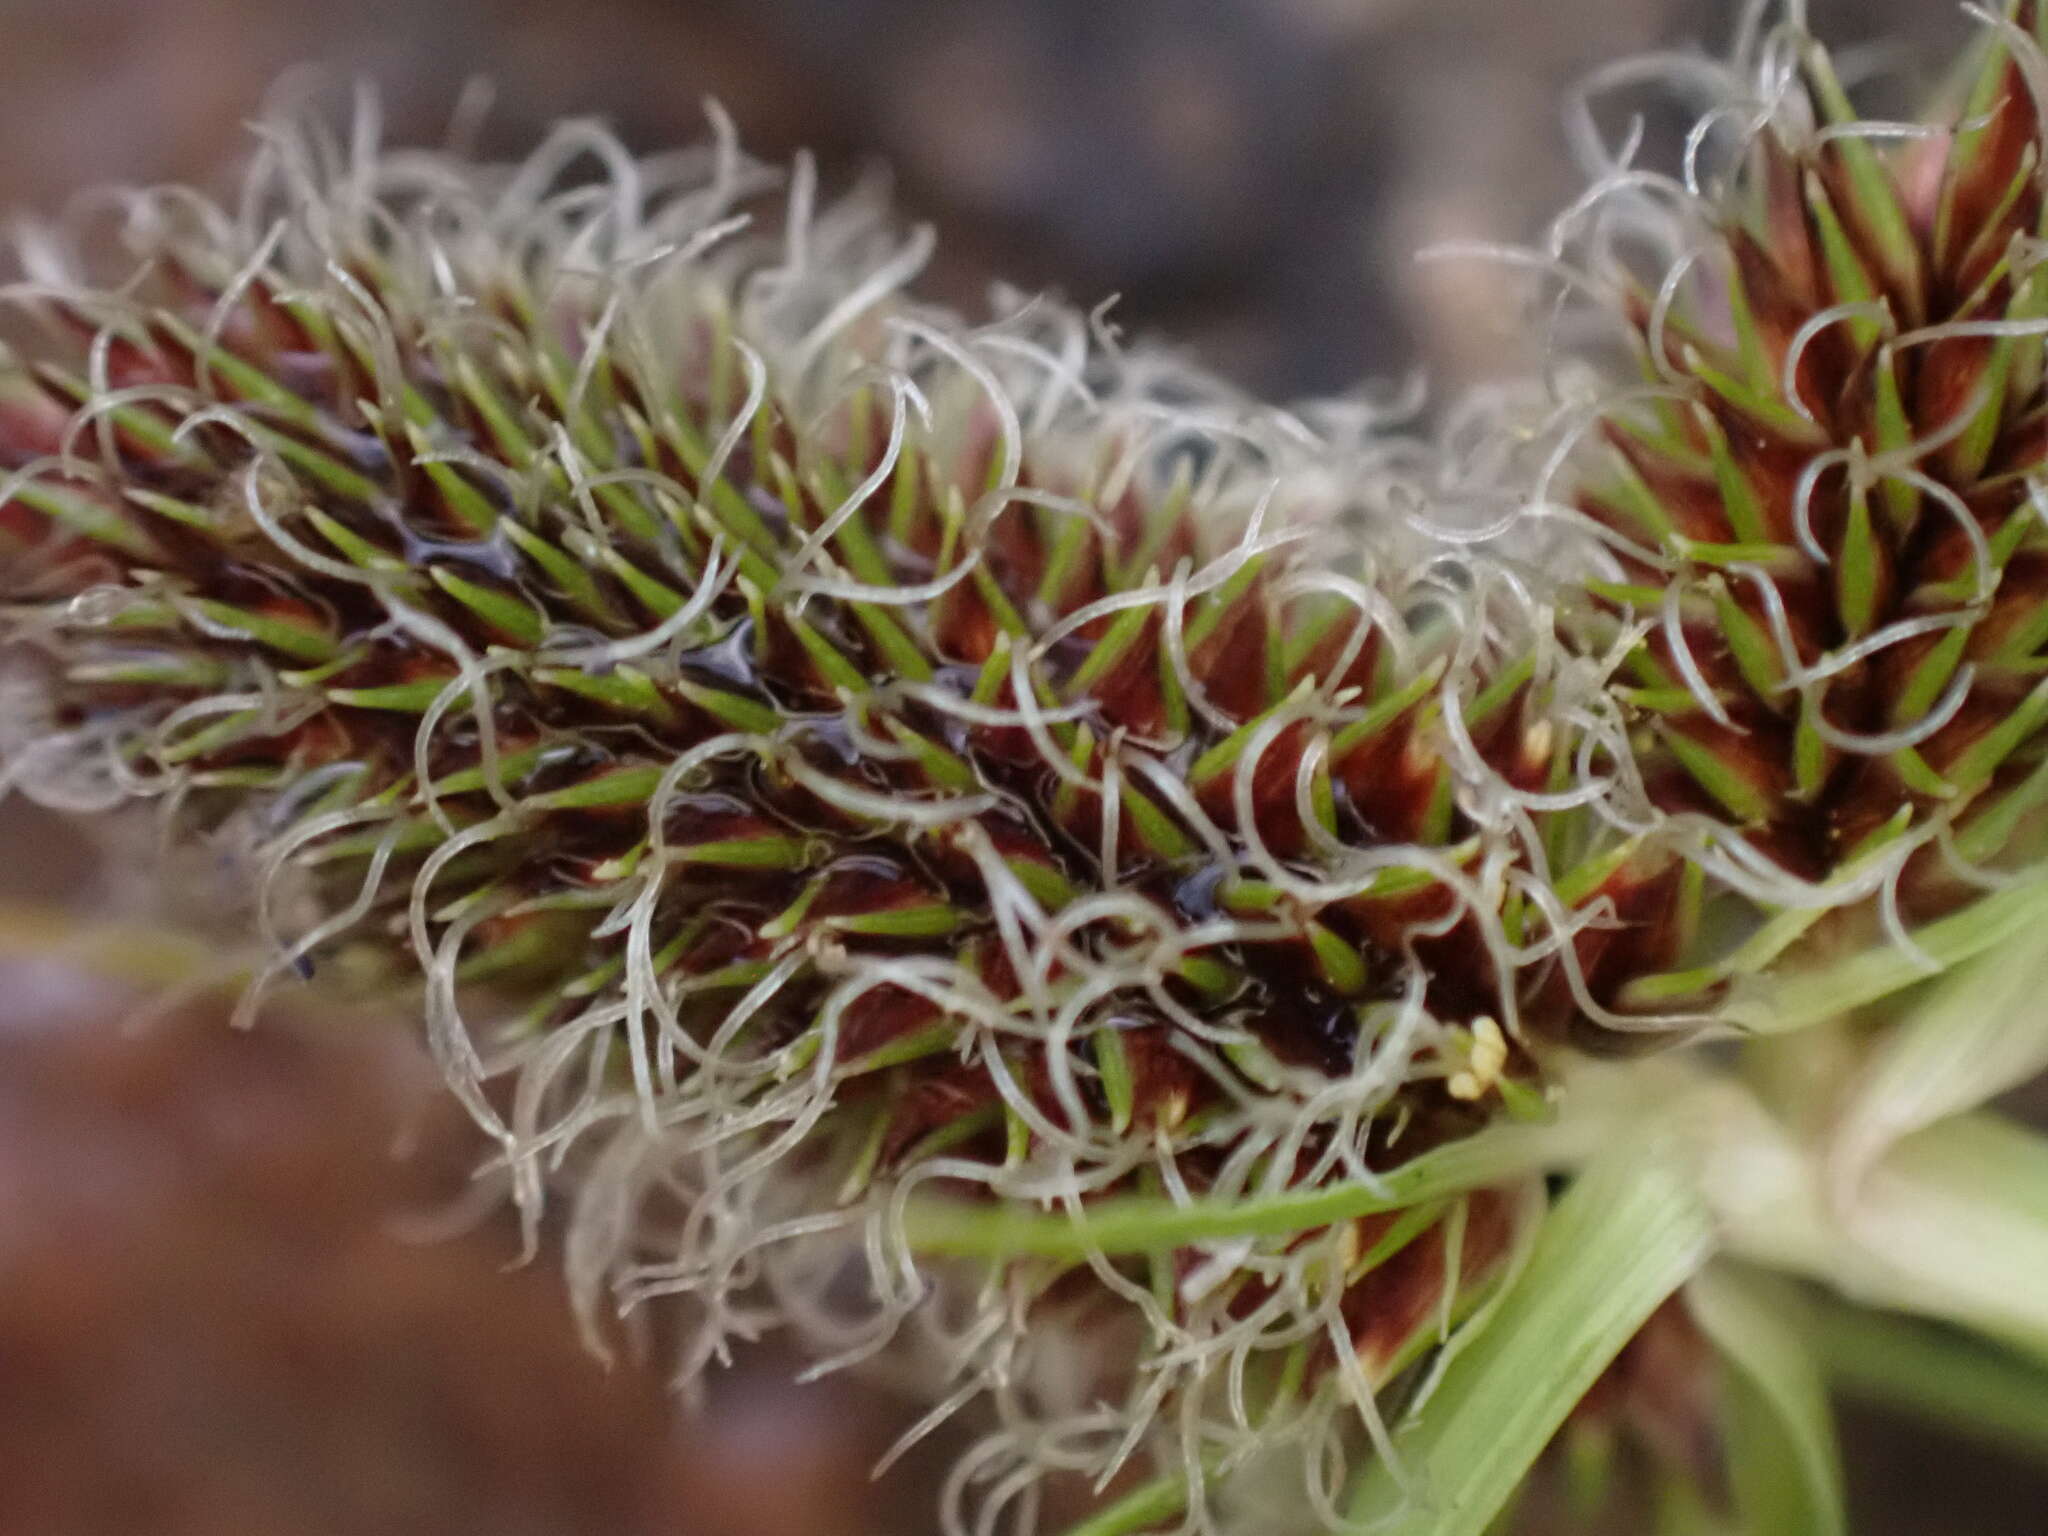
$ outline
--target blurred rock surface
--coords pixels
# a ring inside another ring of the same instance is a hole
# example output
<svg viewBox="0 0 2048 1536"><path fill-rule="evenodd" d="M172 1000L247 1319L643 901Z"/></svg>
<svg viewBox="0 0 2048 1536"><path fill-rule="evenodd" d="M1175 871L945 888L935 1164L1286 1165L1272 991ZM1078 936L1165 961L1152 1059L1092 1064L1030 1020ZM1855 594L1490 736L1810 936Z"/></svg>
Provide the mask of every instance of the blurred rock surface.
<svg viewBox="0 0 2048 1536"><path fill-rule="evenodd" d="M479 1150L408 1039L378 1020L273 1009L254 1032L232 1032L220 1005L192 1005L134 1028L122 1026L145 998L57 959L0 958L0 1536L878 1536L922 1529L925 1497L914 1490L905 1515L866 1476L898 1416L837 1384L791 1391L787 1368L726 1384L703 1420L681 1427L653 1371L599 1365L571 1326L552 1257L519 1269L515 1237L500 1220L454 1237L429 1232L459 1196Z"/></svg>
<svg viewBox="0 0 2048 1536"><path fill-rule="evenodd" d="M936 289L973 306L992 275L1032 288L1054 284L1086 304L1117 293L1127 322L1165 332L1248 385L1285 394L1338 387L1426 362L1445 381L1496 370L1513 311L1488 273L1417 270L1412 252L1442 238L1525 239L1575 188L1557 122L1564 90L1594 64L1652 46L1725 44L1736 0L923 0L101 0L0 0L9 47L0 58L0 205L53 209L68 192L100 181L206 177L243 151L243 126L282 69L308 61L378 88L395 138L436 139L465 78L488 79L498 90L486 144L510 155L561 114L601 116L642 149L697 137L707 95L728 105L753 149L774 157L813 147L838 185L876 163L891 168L910 212L943 228ZM1815 26L1837 39L1961 33L1961 15L1923 0L1811 0Z"/></svg>

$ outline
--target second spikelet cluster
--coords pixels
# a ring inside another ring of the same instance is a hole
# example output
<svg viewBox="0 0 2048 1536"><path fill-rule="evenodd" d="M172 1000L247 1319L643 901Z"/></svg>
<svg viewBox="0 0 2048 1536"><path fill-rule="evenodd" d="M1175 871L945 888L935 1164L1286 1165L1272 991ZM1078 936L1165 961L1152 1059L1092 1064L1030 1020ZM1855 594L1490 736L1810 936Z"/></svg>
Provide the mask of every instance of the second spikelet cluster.
<svg viewBox="0 0 2048 1536"><path fill-rule="evenodd" d="M1607 572L1586 585L1605 615L1587 630L1628 645L1615 690L1630 714L1644 811L1691 823L1717 883L1765 909L1818 911L1868 893L1895 943L1912 951L1910 929L2002 884L2038 845L2048 693L2040 679L2048 619L2041 467L2047 442L2041 337L2048 329L2043 237L2042 14L2030 3L1984 21L1960 98L1929 124L1871 122L1856 111L1826 51L1798 25L1755 30L1712 88L1721 101L1689 140L1682 178L1612 157L1594 188L1557 228L1551 250L1588 279L1571 304L1618 319L1639 380L1576 421L1574 506L1596 530Z"/></svg>

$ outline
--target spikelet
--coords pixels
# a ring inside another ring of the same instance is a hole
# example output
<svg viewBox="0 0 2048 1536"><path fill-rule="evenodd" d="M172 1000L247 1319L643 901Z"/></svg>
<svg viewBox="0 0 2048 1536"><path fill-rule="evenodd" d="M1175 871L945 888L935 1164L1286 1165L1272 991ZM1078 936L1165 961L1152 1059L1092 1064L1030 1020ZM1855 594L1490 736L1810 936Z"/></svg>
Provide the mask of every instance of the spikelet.
<svg viewBox="0 0 2048 1536"><path fill-rule="evenodd" d="M779 218L760 196L776 179L731 144L640 163L576 125L509 172L274 130L232 209L181 192L116 200L117 284L52 237L28 247L0 410L0 571L12 680L2 774L30 793L82 810L154 796L183 834L235 831L272 953L252 999L294 971L414 976L438 1062L502 1155L530 1215L552 1179L572 1186L570 1278L585 1307L680 1291L697 1303L682 1374L780 1321L836 1362L876 1351L906 1319L937 1343L959 1392L995 1391L1006 1425L957 1484L1013 1499L1046 1464L1106 1477L1146 1445L1168 1465L1254 1431L1282 1437L1334 1488L1336 1428L1421 1355L1502 1276L1541 1199L1525 1182L1212 1247L1015 1262L945 1298L904 1238L904 1204L921 1184L1060 1211L1108 1194L1276 1196L1358 1186L1505 1113L1540 1113L1543 1044L1574 1030L1667 1030L1687 1017L1615 1011L1624 986L1689 958L1699 874L1597 808L1618 738L1593 668L1555 645L1549 613L1498 567L1420 536L1399 513L1430 465L1353 410L1262 410L1179 364L1120 348L1099 320L1034 301L974 329L901 295L925 253L860 198L821 208L800 165ZM1063 1360L1049 1319L1108 1315L1134 1340Z"/></svg>
<svg viewBox="0 0 2048 1536"><path fill-rule="evenodd" d="M1557 226L1548 252L1625 330L1641 381L1576 418L1554 461L1602 552L1584 644L1635 640L1615 681L1636 749L1642 818L1665 817L1723 888L1768 910L1813 912L1854 904L1859 934L1882 927L1911 953L1912 925L1954 909L2038 848L2048 690L2040 678L2048 625L2048 550L2039 477L2048 449L2042 356L2048 313L2043 237L2042 14L2030 3L1985 20L1968 96L1927 127L1859 118L1825 50L1793 19L1767 30L1758 6L1734 65L1696 69L1716 100L1688 142L1682 179L1594 148L1601 180Z"/></svg>

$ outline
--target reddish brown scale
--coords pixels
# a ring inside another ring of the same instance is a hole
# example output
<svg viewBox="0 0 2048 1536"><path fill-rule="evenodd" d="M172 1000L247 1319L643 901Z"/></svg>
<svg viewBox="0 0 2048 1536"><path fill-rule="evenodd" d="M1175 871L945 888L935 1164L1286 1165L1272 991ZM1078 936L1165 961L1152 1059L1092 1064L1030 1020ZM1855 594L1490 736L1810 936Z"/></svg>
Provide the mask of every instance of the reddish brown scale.
<svg viewBox="0 0 2048 1536"><path fill-rule="evenodd" d="M15 471L35 460L55 454L61 445L71 414L66 406L42 397L17 394L0 401L0 469Z"/></svg>
<svg viewBox="0 0 2048 1536"><path fill-rule="evenodd" d="M1204 698L1213 706L1239 723L1256 717L1264 707L1267 691L1266 658L1277 637L1270 620L1270 596L1262 578L1230 606L1204 639L1188 652L1190 672L1203 681Z"/></svg>
<svg viewBox="0 0 2048 1536"><path fill-rule="evenodd" d="M1194 1106L1208 1100L1214 1091L1186 1057L1172 1047L1165 1025L1127 1027L1132 1021L1114 1021L1130 1071L1131 1127L1141 1133L1174 1130ZM1074 1125L1053 1082L1048 1058L1040 1051L1026 1058L1021 1072L1013 1070L1036 1111L1050 1122L1072 1131L1086 1128ZM1089 1116L1097 1122L1108 1117L1111 1108L1097 1076L1077 1076L1076 1085ZM999 1092L991 1079L990 1092ZM988 1070L976 1067L986 1079Z"/></svg>
<svg viewBox="0 0 2048 1536"><path fill-rule="evenodd" d="M1810 312L1820 306L1825 288L1822 258L1815 240L1802 187L1803 171L1799 161L1773 132L1760 135L1755 143L1761 182L1762 239L1778 281L1756 285L1757 301L1781 311L1787 308ZM1781 357L1793 334L1787 330L1782 337L1772 337L1772 354Z"/></svg>
<svg viewBox="0 0 2048 1536"><path fill-rule="evenodd" d="M1474 748L1490 769L1518 791L1533 793L1542 788L1550 770L1555 728L1543 717L1531 690L1525 684L1476 729L1470 729Z"/></svg>
<svg viewBox="0 0 2048 1536"><path fill-rule="evenodd" d="M1986 338L1967 337L1942 339L1922 348L1913 390L1914 419L1933 435L1981 406L1987 366L1995 347ZM1958 489L1967 489L1975 473L1963 456L1966 450L1959 441L1941 449L1938 461L1942 478ZM1999 319L2010 301L2009 292L1991 298L1957 318L1980 320Z"/></svg>
<svg viewBox="0 0 2048 1536"><path fill-rule="evenodd" d="M1127 487L1122 494L1106 506L1099 509L1099 524L1108 530L1107 537L1092 527L1088 539L1093 565L1105 586L1108 581L1108 561L1127 560L1138 547L1144 536L1149 509L1145 499Z"/></svg>
<svg viewBox="0 0 2048 1536"><path fill-rule="evenodd" d="M1149 616L1125 655L1087 689L1100 723L1099 729L1121 729L1143 740L1159 740L1168 734L1167 700L1160 682L1160 652L1165 620L1156 613Z"/></svg>
<svg viewBox="0 0 2048 1536"><path fill-rule="evenodd" d="M1420 838L1439 792L1443 764L1418 740L1416 729L1425 707L1420 704L1403 713L1382 736L1332 765L1333 776L1350 805L1368 827L1388 842L1411 842Z"/></svg>
<svg viewBox="0 0 2048 1536"><path fill-rule="evenodd" d="M972 663L985 662L994 651L1002 632L997 615L970 578L958 583L942 595L934 604L934 637L947 653Z"/></svg>
<svg viewBox="0 0 2048 1536"><path fill-rule="evenodd" d="M2020 631L2040 616L2044 604L2048 604L2048 550L2030 549L2018 552L2008 564L1986 617L1973 629L1965 654L1971 660L1984 662L2017 639ZM2012 515L2031 516L2031 512L2022 511Z"/></svg>
<svg viewBox="0 0 2048 1536"><path fill-rule="evenodd" d="M1457 909L1456 894L1432 882L1405 894L1389 895L1376 894L1347 897L1324 910L1341 916L1352 930L1361 934L1368 942L1386 950L1396 949L1416 931L1440 928Z"/></svg>
<svg viewBox="0 0 2048 1536"><path fill-rule="evenodd" d="M2001 439L1994 457L1987 467L1987 476L1992 482L2036 474L2048 466L2048 409L2036 409L2009 426Z"/></svg>
<svg viewBox="0 0 2048 1536"><path fill-rule="evenodd" d="M865 992L847 1008L840 1020L840 1054L849 1061L859 1061L882 1048L914 1036L941 1023L945 1016L940 1006L927 997L892 983Z"/></svg>
<svg viewBox="0 0 2048 1536"><path fill-rule="evenodd" d="M1377 629L1368 629L1361 639L1356 635L1357 625L1351 622L1341 622L1327 627L1286 674L1285 683L1289 693L1306 679L1315 679L1339 693L1352 689L1368 690L1381 668L1385 642ZM1355 649L1355 654L1340 677L1334 670L1347 653ZM1280 623L1283 633L1288 627L1289 615L1283 612Z"/></svg>
<svg viewBox="0 0 2048 1536"><path fill-rule="evenodd" d="M1643 976L1674 965L1684 944L1680 916L1684 876L1682 867L1661 858L1622 870L1604 891L1613 908L1610 921L1580 934L1573 947L1587 993L1602 1007L1624 1013L1629 1011L1628 987ZM1552 967L1543 986L1530 998L1529 1011L1537 1020L1565 1020L1565 1031L1574 1045L1598 1055L1626 1054L1667 1044L1672 1035L1665 1031L1618 1032L1592 1025L1582 1014L1568 976L1561 965Z"/></svg>
<svg viewBox="0 0 2048 1536"><path fill-rule="evenodd" d="M283 762L298 763L310 767L335 762L351 761L365 754L359 743L359 735L345 718L322 715L289 730L261 735L252 735L209 756L209 762L217 767L262 766ZM378 750L374 740L368 748L372 755Z"/></svg>
<svg viewBox="0 0 2048 1536"><path fill-rule="evenodd" d="M97 342L102 347L108 385L116 389L172 383L185 384L190 382L189 375L180 371L176 358L166 356L157 344L146 348L128 336L112 335L100 343L102 321L67 303L58 300L49 310L79 343L89 346Z"/></svg>
<svg viewBox="0 0 2048 1536"><path fill-rule="evenodd" d="M1001 1094L981 1064L951 1064L923 1071L905 1094L890 1105L889 1128L881 1148L882 1165L892 1167L900 1164L905 1153L926 1136L1001 1103Z"/></svg>
<svg viewBox="0 0 2048 1536"><path fill-rule="evenodd" d="M1251 774L1249 793L1257 835L1276 856L1287 858L1299 854L1308 841L1296 805L1296 782L1299 763L1314 735L1315 728L1309 721L1297 721L1283 728L1266 747ZM1195 787L1204 811L1221 827L1243 831L1234 774L1224 774Z"/></svg>
<svg viewBox="0 0 2048 1536"><path fill-rule="evenodd" d="M1369 1378L1384 1377L1423 1327L1441 1312L1450 1263L1449 1232L1440 1224L1412 1241L1347 1289L1341 1309L1352 1347ZM1465 1223L1456 1255L1461 1286L1479 1290L1505 1264L1511 1251L1517 1224L1507 1196L1484 1190L1467 1199ZM1359 1241L1369 1250L1376 1222L1360 1222Z"/></svg>
<svg viewBox="0 0 2048 1536"><path fill-rule="evenodd" d="M1800 297L1808 285L1789 271L1800 263L1773 259L1746 230L1736 229L1728 237L1737 277L1751 301L1758 330L1770 355L1782 360L1814 306ZM1814 417L1824 421L1836 406L1827 382L1838 379L1848 360L1842 337L1831 331L1812 338L1794 374L1798 399Z"/></svg>
<svg viewBox="0 0 2048 1536"><path fill-rule="evenodd" d="M1736 466L1757 497L1763 529L1774 543L1790 546L1796 539L1798 482L1807 457L1803 451L1785 448L1766 434L1750 428L1717 397L1705 403L1724 436ZM1735 530L1723 514L1723 539L1733 539Z"/></svg>
<svg viewBox="0 0 2048 1536"><path fill-rule="evenodd" d="M2038 217L2042 194L2032 175L2039 168L2031 157L2038 154L2039 119L2030 84L2017 63L2007 60L1987 112L1975 118L1960 138L1968 142L1969 154L1950 156L1943 181L1933 234L1935 295L1954 304L1971 293L1982 278L1969 261L1972 248L1991 246L1999 232L2031 227ZM2037 7L2029 2L2021 26L2034 27Z"/></svg>
<svg viewBox="0 0 2048 1536"><path fill-rule="evenodd" d="M1184 1120L1192 1107L1208 1102L1213 1090L1188 1058L1174 1047L1171 1025L1154 1024L1123 1032L1123 1046L1132 1077L1132 1124L1141 1131L1172 1130Z"/></svg>

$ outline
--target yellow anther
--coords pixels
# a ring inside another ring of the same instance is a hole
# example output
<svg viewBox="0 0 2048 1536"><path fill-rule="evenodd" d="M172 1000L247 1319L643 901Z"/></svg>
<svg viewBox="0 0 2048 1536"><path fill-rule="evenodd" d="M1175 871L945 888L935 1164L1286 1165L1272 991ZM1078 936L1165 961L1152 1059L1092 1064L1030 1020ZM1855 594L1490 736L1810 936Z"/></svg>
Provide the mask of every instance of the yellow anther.
<svg viewBox="0 0 2048 1536"><path fill-rule="evenodd" d="M1507 1041L1497 1022L1490 1017L1482 1016L1471 1024L1471 1042L1466 1067L1448 1079L1447 1088L1452 1097L1466 1101L1475 1101L1489 1092L1498 1080L1508 1058Z"/></svg>

